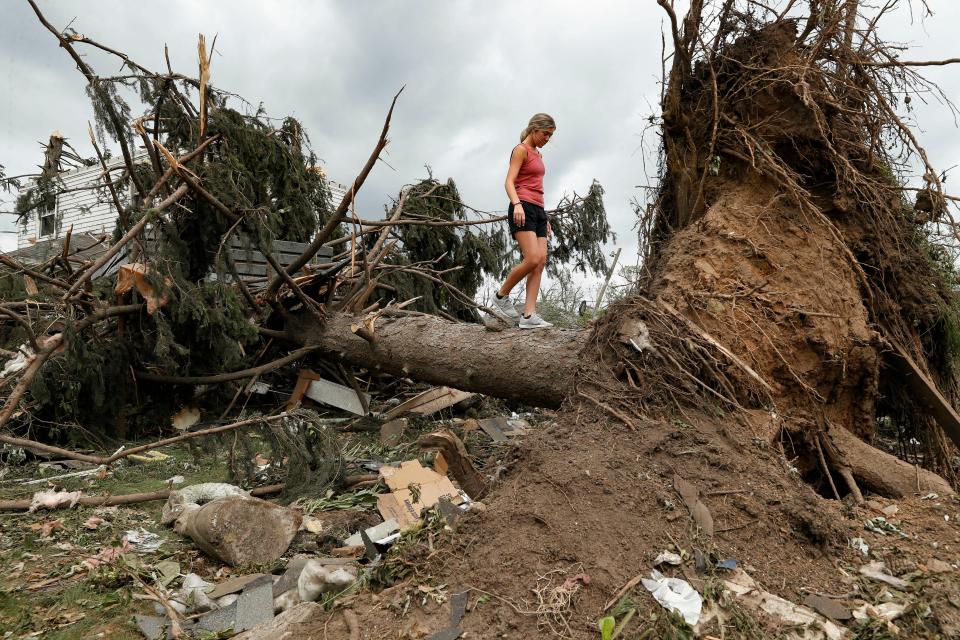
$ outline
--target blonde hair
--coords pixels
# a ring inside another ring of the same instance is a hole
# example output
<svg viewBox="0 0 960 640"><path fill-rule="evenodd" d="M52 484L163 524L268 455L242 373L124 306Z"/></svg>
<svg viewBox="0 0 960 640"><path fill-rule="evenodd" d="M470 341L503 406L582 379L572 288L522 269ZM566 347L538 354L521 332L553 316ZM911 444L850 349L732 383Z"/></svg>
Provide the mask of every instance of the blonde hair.
<svg viewBox="0 0 960 640"><path fill-rule="evenodd" d="M538 113L531 117L527 126L522 132L520 138L520 142L523 142L528 135L535 130L555 129L556 125L554 119L549 115L545 113Z"/></svg>

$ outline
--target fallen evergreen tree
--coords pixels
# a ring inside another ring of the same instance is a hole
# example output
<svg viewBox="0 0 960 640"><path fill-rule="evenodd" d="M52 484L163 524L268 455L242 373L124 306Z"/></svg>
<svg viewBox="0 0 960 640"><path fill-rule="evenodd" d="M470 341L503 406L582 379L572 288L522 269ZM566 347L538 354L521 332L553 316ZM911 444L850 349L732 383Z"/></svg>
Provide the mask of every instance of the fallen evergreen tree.
<svg viewBox="0 0 960 640"><path fill-rule="evenodd" d="M476 296L485 278L501 276L510 254L501 215L476 215L461 200L453 181L442 184L431 178L403 189L384 221L354 218L353 198L386 146L392 105L371 156L341 201L334 204L303 127L294 118L276 119L210 83L210 50L200 37L198 77L151 70L115 50L70 29L60 33L31 2L39 19L86 77L95 118L89 137L96 158L85 159L61 136L51 136L42 171L26 184L19 178L4 179L7 187L23 186L16 208L24 219L51 210L59 194L70 191L59 176L70 166L101 166L101 181L86 186L117 215L115 232L100 257L78 266L67 230L61 254L40 265L26 265L4 255L0 279L3 345L10 358L22 347L28 365L19 376L7 377L0 425L45 441L136 437L158 431L182 406L199 405L227 418L241 386L270 371L310 359L345 379L351 377L303 343L283 333L285 318L298 309L319 325L330 311L404 304L407 309L478 322ZM595 183L583 199L574 194L553 211L559 242L558 264L577 263L582 271L606 269L600 246L612 237L603 208L601 187ZM268 278L241 278L230 244L239 237L268 261ZM121 58L125 72L109 78L99 77L77 50L88 46ZM280 264L272 247L277 240L307 242L306 250L290 263ZM123 257L120 276L95 277ZM322 248L330 257L320 266L314 258ZM109 149L119 148L122 161L118 169Z"/></svg>

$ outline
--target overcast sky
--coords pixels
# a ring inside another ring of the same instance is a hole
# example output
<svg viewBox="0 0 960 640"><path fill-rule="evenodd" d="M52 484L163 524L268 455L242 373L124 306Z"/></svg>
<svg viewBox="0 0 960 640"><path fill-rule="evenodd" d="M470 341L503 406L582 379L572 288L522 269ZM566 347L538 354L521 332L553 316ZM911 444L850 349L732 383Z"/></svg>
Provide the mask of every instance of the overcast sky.
<svg viewBox="0 0 960 640"><path fill-rule="evenodd" d="M662 11L653 0L483 0L362 0L283 2L169 0L163 3L96 0L78 2L39 0L46 17L59 28L73 20L73 29L124 52L151 69L163 69L163 45L168 44L174 69L196 76L196 34L217 35L211 83L264 105L271 116L293 115L302 121L331 178L348 184L370 154L393 93L406 84L395 113L385 165L380 162L358 196L358 210L363 216L380 217L384 203L404 185L424 177L429 164L436 178L454 177L466 202L481 210L503 210L507 202L502 186L509 154L529 116L542 110L555 116L559 130L544 151L547 170L545 185L548 206L574 191L584 192L594 177L605 187L607 210L628 264L636 260L636 243L630 199L643 197L644 161L650 172L657 138L649 131L644 152L640 139L659 97ZM6 0L0 28L0 160L9 175L32 172L42 156L38 143L58 129L83 153L92 153L86 139L86 124L92 117L83 77L23 1ZM909 59L930 59L960 56L956 32L960 19L960 2L930 0L937 16L911 25L906 12L888 21L887 37L916 46ZM960 163L960 143L952 116L943 107L927 108L915 101L920 141L927 146L933 165L944 168ZM939 81L954 101L960 102L960 74L957 67L930 67L928 75ZM91 53L87 59L101 76L119 72L118 60ZM12 216L0 216L0 231L13 229ZM9 243L14 236L0 233L0 243Z"/></svg>

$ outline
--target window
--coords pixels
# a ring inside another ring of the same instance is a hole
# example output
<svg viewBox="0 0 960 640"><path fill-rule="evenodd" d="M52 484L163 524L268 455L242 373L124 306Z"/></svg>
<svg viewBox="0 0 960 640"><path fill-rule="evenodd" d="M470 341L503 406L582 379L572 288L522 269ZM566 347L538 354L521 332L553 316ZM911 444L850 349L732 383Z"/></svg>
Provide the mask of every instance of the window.
<svg viewBox="0 0 960 640"><path fill-rule="evenodd" d="M56 228L55 219L55 212L50 212L42 212L40 215L40 236L43 237L49 236L54 234Z"/></svg>

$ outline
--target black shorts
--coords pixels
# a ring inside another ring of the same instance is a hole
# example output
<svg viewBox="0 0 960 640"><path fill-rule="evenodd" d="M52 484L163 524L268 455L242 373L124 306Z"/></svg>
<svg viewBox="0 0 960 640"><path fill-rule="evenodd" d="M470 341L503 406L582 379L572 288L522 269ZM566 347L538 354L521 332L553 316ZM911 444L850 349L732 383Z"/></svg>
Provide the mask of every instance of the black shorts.
<svg viewBox="0 0 960 640"><path fill-rule="evenodd" d="M514 206L508 205L508 222L511 236L513 236L519 231L530 231L535 232L537 237L547 238L547 229L548 217L543 207L525 201L521 201L525 216L524 224L521 226L516 225L514 218Z"/></svg>

